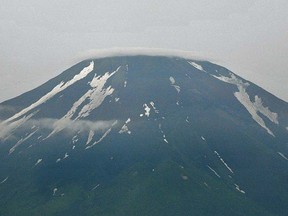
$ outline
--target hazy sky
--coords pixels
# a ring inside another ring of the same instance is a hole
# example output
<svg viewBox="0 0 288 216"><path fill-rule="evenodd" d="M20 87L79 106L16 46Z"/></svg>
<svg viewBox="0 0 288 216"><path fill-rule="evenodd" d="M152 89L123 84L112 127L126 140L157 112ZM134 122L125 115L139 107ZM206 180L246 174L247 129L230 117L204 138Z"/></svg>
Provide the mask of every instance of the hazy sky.
<svg viewBox="0 0 288 216"><path fill-rule="evenodd" d="M0 101L6 100L35 87L55 76L81 59L80 57L92 49L100 49L116 47L150 47L176 49L196 52L210 59L211 57L237 74L257 84L288 102L288 1L284 0L185 0L147 0L143 1L129 0L88 0L84 1L66 0L24 0L0 0Z"/></svg>

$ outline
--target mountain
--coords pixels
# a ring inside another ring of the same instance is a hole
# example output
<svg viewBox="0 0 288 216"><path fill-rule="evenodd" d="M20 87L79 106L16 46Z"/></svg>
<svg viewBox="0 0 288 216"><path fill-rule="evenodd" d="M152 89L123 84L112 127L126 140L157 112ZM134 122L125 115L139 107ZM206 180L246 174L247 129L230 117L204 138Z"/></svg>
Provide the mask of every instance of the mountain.
<svg viewBox="0 0 288 216"><path fill-rule="evenodd" d="M0 215L6 216L45 215L166 215L258 215L265 216L288 215L288 104L259 87L221 66L208 62L177 57L136 55L134 56L116 56L85 60L68 69L61 74L35 89L0 104L0 158Z"/></svg>

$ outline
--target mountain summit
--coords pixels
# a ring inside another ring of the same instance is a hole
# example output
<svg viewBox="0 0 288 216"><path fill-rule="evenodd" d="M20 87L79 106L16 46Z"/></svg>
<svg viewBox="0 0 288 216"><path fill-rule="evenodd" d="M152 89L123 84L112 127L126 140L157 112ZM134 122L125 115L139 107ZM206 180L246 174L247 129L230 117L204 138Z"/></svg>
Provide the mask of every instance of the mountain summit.
<svg viewBox="0 0 288 216"><path fill-rule="evenodd" d="M176 57L137 55L88 59L77 64L35 89L0 104L0 195L0 215L62 215L222 215L286 215L288 199L288 104L250 82L245 80L223 67L209 62Z"/></svg>

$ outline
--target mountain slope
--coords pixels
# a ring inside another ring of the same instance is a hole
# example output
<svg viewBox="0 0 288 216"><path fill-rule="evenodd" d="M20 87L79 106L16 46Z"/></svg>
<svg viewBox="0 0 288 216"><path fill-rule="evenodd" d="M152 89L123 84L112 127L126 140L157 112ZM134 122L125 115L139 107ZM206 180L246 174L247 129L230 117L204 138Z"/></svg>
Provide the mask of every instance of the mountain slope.
<svg viewBox="0 0 288 216"><path fill-rule="evenodd" d="M288 151L287 147L288 129L288 104L255 85L241 78L224 68L206 61L197 61L174 57L148 56L122 56L87 60L79 63L43 85L33 90L1 104L1 136L0 154L1 158L0 170L0 215L179 215L283 215L287 212L288 190Z"/></svg>

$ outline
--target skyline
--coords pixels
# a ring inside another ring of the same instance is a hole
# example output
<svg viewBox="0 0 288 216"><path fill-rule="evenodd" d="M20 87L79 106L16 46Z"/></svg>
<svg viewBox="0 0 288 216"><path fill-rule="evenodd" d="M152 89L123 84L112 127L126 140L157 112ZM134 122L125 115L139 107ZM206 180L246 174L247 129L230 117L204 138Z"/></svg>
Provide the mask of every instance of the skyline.
<svg viewBox="0 0 288 216"><path fill-rule="evenodd" d="M272 2L259 0L251 1L246 0L241 2L224 0L216 1L190 1L184 0L180 2L168 1L160 1L154 2L150 0L143 2L136 2L129 0L111 1L87 1L83 3L68 0L43 2L28 0L24 2L17 0L8 1L0 0L1 5L0 10L0 50L1 79L0 84L0 102L7 100L34 88L49 80L90 54L92 50L96 50L117 47L142 47L175 50L192 51L197 56L210 60L227 68L238 75L260 86L283 100L288 101L288 93L286 85L288 81L287 71L288 63L288 18L286 14L288 7L288 2L281 0L276 0Z"/></svg>

